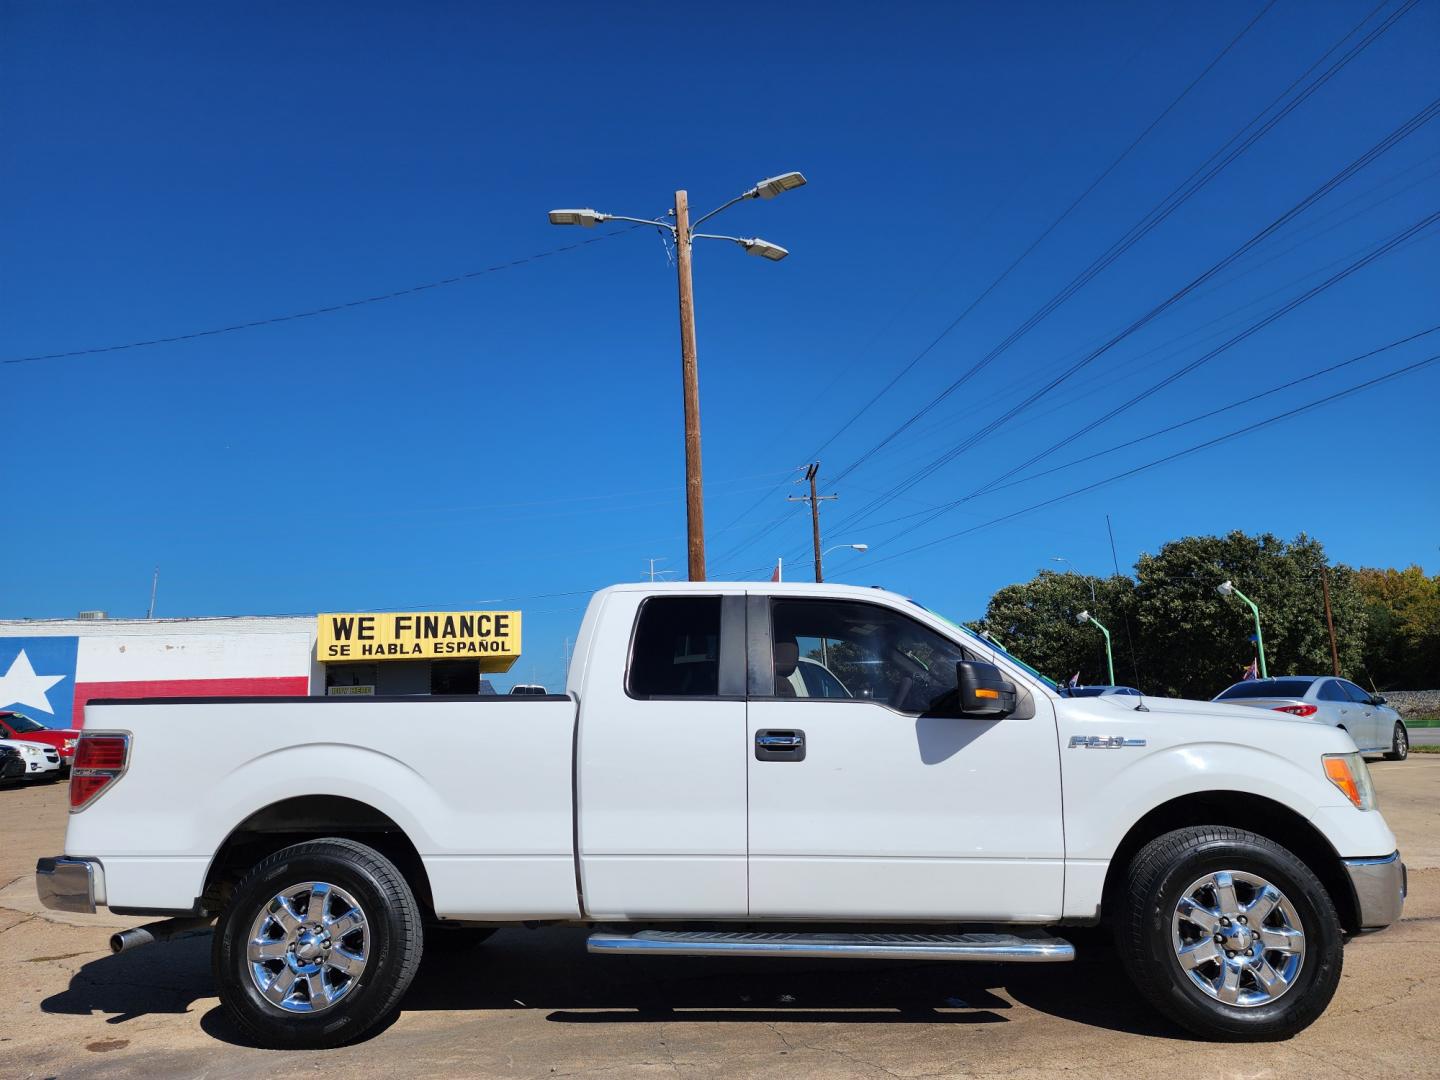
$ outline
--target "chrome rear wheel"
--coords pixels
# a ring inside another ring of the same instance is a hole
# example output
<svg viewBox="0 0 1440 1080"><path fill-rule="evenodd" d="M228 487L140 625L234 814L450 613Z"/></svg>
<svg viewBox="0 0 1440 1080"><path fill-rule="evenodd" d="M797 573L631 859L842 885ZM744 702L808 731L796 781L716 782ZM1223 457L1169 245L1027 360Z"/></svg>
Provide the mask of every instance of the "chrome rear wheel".
<svg viewBox="0 0 1440 1080"><path fill-rule="evenodd" d="M366 966L369 947L368 921L362 907L349 892L331 883L314 881L295 884L276 894L259 912L252 923L247 950L250 974L256 988L269 1003L287 1012L308 1013L326 1010L344 999L355 987Z"/></svg>

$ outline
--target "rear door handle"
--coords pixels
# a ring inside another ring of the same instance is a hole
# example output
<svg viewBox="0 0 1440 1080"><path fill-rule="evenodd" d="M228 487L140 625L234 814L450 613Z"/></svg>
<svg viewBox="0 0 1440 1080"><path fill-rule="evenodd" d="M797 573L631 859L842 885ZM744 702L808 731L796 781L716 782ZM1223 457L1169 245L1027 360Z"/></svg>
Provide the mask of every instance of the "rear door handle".
<svg viewBox="0 0 1440 1080"><path fill-rule="evenodd" d="M777 761L794 762L803 761L805 757L805 734L802 730L790 729L760 729L755 734L755 758L760 761Z"/></svg>

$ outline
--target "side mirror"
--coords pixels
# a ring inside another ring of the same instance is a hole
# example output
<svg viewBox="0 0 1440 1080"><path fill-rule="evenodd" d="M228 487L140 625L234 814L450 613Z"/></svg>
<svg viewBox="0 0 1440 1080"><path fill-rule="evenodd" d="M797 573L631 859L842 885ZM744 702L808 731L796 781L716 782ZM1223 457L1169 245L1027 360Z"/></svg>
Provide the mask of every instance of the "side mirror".
<svg viewBox="0 0 1440 1080"><path fill-rule="evenodd" d="M1013 713L1016 707L1016 691L1014 685L1005 680L1000 669L994 665L975 661L958 661L957 666L957 686L959 710L962 716L990 719L1000 719Z"/></svg>
<svg viewBox="0 0 1440 1080"><path fill-rule="evenodd" d="M1386 704L1386 699L1383 695L1377 694L1372 697L1372 704L1378 705L1382 705Z"/></svg>

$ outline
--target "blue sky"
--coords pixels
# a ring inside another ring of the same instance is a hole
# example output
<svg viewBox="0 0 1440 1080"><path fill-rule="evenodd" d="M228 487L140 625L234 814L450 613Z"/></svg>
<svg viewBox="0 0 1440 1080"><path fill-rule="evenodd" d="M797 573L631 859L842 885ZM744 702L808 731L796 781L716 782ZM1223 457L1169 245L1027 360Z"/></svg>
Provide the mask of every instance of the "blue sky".
<svg viewBox="0 0 1440 1080"><path fill-rule="evenodd" d="M696 282L711 574L766 576L777 555L805 574L809 519L784 502L795 468L957 317L1261 10L1255 1L1195 6L1054 3L731 6L616 5L6 5L1 6L0 360L173 335L335 304L508 262L603 233L549 227L544 212L560 205L653 216L684 186L698 209L717 205L767 175L799 168L811 184L780 199L735 206L714 226L786 245L792 257L773 265L722 243L696 246ZM648 556L684 568L679 371L673 271L655 234L637 231L469 281L343 312L153 348L0 366L0 397L13 435L0 478L8 520L0 580L0 617L63 617L85 607L143 615L154 565L160 565L160 615L513 605L527 612L526 655L513 675L558 684L562 651L591 587L642 576ZM863 519L856 513L1234 249L1431 101L1440 5L1424 0L1191 200L943 404L833 486L825 542L871 544L868 556L831 556L832 578L892 586L962 618L980 614L990 593L1064 556L1083 572L1109 571L1108 511L1123 567L1177 535L1228 530L1311 532L1348 564L1440 566L1434 427L1440 364L1208 451L953 540L911 549L1440 352L1440 333L1170 435L970 502L912 533L901 518L967 495L1440 207L1440 120L1430 123L1350 179L1255 251L933 475ZM1281 1L996 290L822 453L822 488L1016 328L1362 19L1373 4ZM1433 227L1036 467L1059 465L1440 323L1440 226Z"/></svg>

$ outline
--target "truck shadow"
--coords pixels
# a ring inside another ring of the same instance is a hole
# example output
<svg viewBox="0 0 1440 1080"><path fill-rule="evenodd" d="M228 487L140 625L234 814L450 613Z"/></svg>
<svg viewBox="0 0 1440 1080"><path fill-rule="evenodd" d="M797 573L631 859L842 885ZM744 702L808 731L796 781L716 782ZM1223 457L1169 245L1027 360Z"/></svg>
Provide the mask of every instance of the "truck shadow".
<svg viewBox="0 0 1440 1080"><path fill-rule="evenodd" d="M539 1010L549 1022L567 1024L732 1023L923 1024L964 1025L1009 1023L1016 1005L1106 1030L1166 1038L1186 1038L1185 1034L1152 1011L1139 999L1104 946L1083 950L1084 959L1065 965L984 965L904 962L676 958L592 957L584 952L584 930L502 931L478 949L427 955L403 1006L403 1011ZM184 1013L215 994L209 966L210 934L203 933L88 962L73 978L68 989L41 1002L44 1012L67 1014L106 1013L112 1025L151 1013ZM202 1016L201 1028L221 1042L249 1045L217 1006Z"/></svg>

